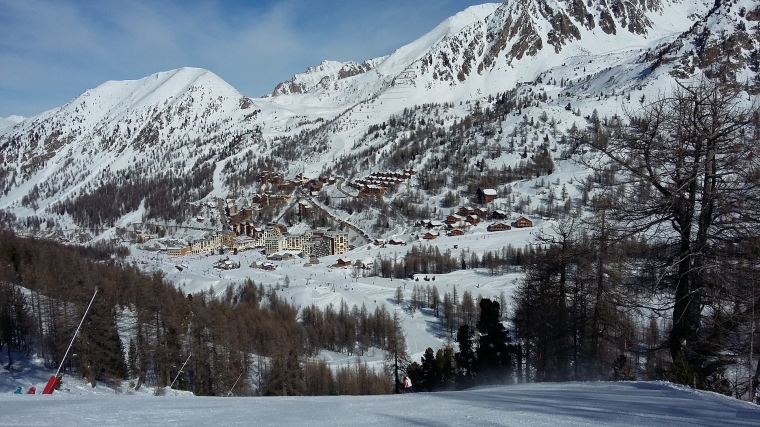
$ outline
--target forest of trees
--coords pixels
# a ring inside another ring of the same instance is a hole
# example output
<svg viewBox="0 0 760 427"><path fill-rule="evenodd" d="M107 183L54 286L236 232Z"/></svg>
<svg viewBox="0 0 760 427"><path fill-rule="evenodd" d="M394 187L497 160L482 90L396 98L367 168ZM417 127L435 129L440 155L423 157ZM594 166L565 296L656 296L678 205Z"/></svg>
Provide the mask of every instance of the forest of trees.
<svg viewBox="0 0 760 427"><path fill-rule="evenodd" d="M588 129L575 135L577 145L588 150L585 159L596 169L595 192L590 202L591 215L561 221L552 234L542 237L543 248L528 260L526 275L515 295L514 325L533 381L549 381L604 379L612 369L617 378L663 379L754 401L760 377L755 340L760 304L758 277L760 198L760 166L757 162L760 137L758 105L748 104L739 87L704 81L680 86L671 95L663 95L638 111L628 113L627 119L590 120Z"/></svg>
<svg viewBox="0 0 760 427"><path fill-rule="evenodd" d="M175 388L191 390L198 395L247 395L258 393L271 395L346 394L390 393L392 384L386 372L376 372L359 362L332 371L322 362L309 360L307 356L322 342L313 338L310 329L297 321L298 310L279 297L275 289L248 281L229 288L220 296L207 291L185 295L158 274L148 276L123 262L126 251L103 246L89 247L66 246L47 241L21 238L8 231L0 231L0 342L8 351L8 370L14 362L10 349L43 358L48 367L57 368L96 287L98 292L70 354L63 366L65 373L85 378L93 384L117 384L126 379L137 389L143 384L161 387L168 386L176 379ZM383 334L395 327L386 314L380 316L383 325L375 338L382 349ZM180 368L187 359L187 366L180 373Z"/></svg>

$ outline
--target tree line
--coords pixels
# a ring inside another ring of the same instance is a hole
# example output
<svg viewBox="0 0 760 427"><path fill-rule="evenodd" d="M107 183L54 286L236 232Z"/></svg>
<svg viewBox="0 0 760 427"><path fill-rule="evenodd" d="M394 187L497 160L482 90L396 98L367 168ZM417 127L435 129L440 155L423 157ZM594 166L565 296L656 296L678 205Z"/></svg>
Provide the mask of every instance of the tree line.
<svg viewBox="0 0 760 427"><path fill-rule="evenodd" d="M333 370L321 362L308 359L316 351L305 328L298 320L298 310L278 295L276 289L247 281L227 288L223 294L205 291L185 295L158 273L147 275L123 260L127 252L103 245L84 247L66 246L48 241L21 238L3 229L0 233L0 342L8 352L8 370L15 362L12 356L20 350L27 355L36 354L51 369L58 367L96 286L98 291L68 358L63 363L63 373L84 378L92 384L117 385L126 380L136 389L144 385L185 389L200 395L302 394L383 393L391 392L391 384L385 373L375 371L360 363Z"/></svg>
<svg viewBox="0 0 760 427"><path fill-rule="evenodd" d="M760 197L760 167L757 163L760 133L758 105L736 85L705 80L680 84L671 94L662 95L638 111L628 111L626 118L590 119L586 129L573 132L573 143L584 153L579 157L597 172L587 217L562 220L551 235L543 238L544 247L528 260L527 273L515 295L515 332L523 346L531 380L539 381L603 379L611 370L617 378L663 379L754 401L760 381L760 364L756 342L760 298L758 276Z"/></svg>

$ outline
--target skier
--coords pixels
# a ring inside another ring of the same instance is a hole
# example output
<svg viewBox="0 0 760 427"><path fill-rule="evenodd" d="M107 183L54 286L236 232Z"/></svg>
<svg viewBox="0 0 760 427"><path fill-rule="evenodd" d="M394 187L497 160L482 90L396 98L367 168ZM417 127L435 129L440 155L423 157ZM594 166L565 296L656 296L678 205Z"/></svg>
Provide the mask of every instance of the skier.
<svg viewBox="0 0 760 427"><path fill-rule="evenodd" d="M410 378L407 376L405 376L403 382L404 388L404 392L406 393L410 393L414 392Z"/></svg>
<svg viewBox="0 0 760 427"><path fill-rule="evenodd" d="M14 394L22 394L22 387L20 386L18 386L16 390L15 389Z"/></svg>
<svg viewBox="0 0 760 427"><path fill-rule="evenodd" d="M35 394L36 392L36 387L32 386L31 386L27 392L27 394Z"/></svg>

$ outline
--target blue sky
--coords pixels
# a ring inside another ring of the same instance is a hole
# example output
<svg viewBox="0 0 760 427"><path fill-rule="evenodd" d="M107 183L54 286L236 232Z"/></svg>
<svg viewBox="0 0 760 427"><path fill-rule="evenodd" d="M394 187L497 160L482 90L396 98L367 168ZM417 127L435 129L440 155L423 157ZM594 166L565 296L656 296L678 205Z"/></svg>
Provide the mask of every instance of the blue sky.
<svg viewBox="0 0 760 427"><path fill-rule="evenodd" d="M0 0L0 118L15 114L29 117L62 105L87 90L109 80L139 79L156 72L187 66L209 69L248 96L260 96L271 91L276 84L326 59L344 61L360 61L388 54L424 34L448 17L470 6L484 1L460 0L410 0L348 1L306 0L264 1L86 0L73 1L19 0Z"/></svg>

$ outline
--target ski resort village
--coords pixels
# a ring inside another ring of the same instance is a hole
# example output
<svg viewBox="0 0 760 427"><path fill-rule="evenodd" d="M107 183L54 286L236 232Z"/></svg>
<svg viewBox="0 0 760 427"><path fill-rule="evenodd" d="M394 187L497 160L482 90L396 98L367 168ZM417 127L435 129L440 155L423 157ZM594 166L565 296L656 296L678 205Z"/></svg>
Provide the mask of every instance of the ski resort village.
<svg viewBox="0 0 760 427"><path fill-rule="evenodd" d="M515 0L477 5L468 1L370 2L198 2L165 3L0 2L0 58L0 236L0 425L453 425L758 426L760 421L760 6L756 0Z"/></svg>

